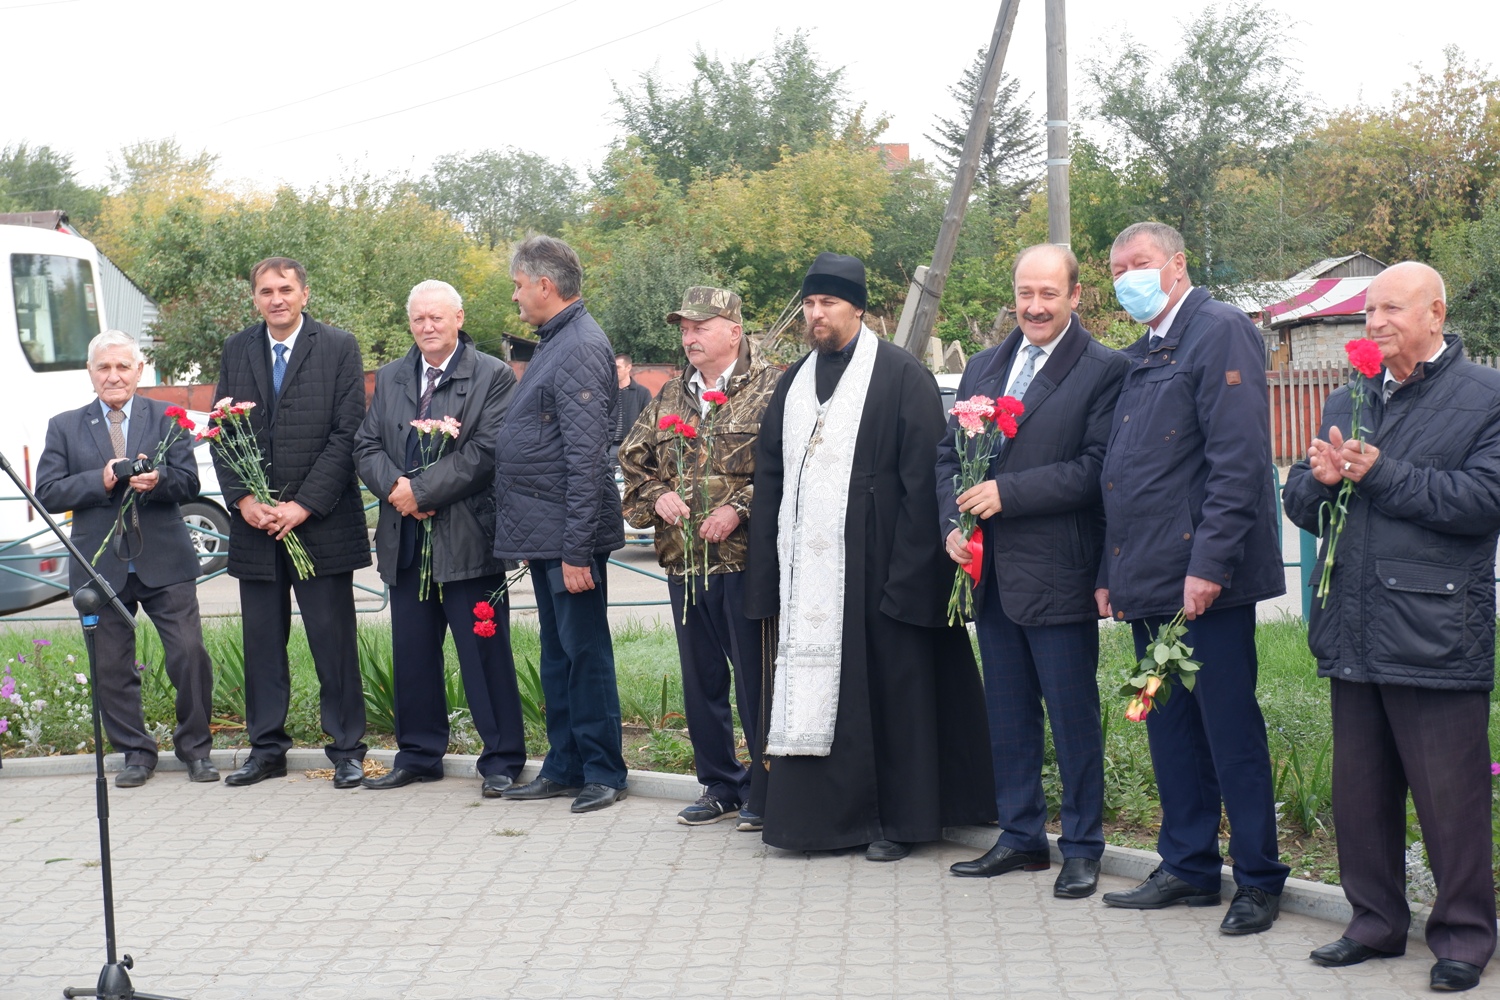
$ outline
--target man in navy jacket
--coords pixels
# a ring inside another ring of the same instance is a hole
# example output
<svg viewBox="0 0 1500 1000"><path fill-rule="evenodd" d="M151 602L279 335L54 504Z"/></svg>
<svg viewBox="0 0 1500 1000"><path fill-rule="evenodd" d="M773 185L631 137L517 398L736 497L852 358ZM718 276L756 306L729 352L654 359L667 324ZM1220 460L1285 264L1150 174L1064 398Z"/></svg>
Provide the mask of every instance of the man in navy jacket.
<svg viewBox="0 0 1500 1000"><path fill-rule="evenodd" d="M582 272L576 253L565 242L538 234L515 247L511 271L521 320L537 328L539 344L516 390L499 431L495 455L496 559L528 559L537 599L541 646L540 671L550 748L536 780L503 790L503 798L524 800L574 795L574 813L606 808L625 796L627 773L622 754L619 705L605 591L607 555L625 544L620 500L609 457L618 387L611 345L580 299Z"/></svg>
<svg viewBox="0 0 1500 1000"><path fill-rule="evenodd" d="M1061 850L1065 861L1052 891L1059 898L1082 898L1095 893L1103 847L1103 752L1097 672L1099 627L1093 592L1103 543L1103 515L1099 476L1111 420L1127 360L1091 338L1074 313L1081 291L1077 258L1064 246L1040 245L1021 251L1013 269L1019 326L998 346L979 353L966 367L958 398L1015 396L1025 403L1016 434L992 461L988 480L958 495L955 486L961 442L957 420L951 417L938 454L936 482L947 550L954 562L967 565L972 557L956 523L961 509L979 516L984 545L975 616L984 673L1000 831L996 845L981 858L952 865L954 875L986 878L1019 869L1038 871L1050 868L1042 778L1044 700L1063 785Z"/></svg>
<svg viewBox="0 0 1500 1000"><path fill-rule="evenodd" d="M1149 910L1185 901L1190 906L1219 905L1221 863L1218 835L1222 811L1228 814L1237 893L1219 929L1226 934L1260 933L1274 922L1288 868L1279 860L1272 778L1264 721L1256 700L1255 602L1285 593L1273 486L1263 339L1243 313L1190 286L1181 234L1168 226L1150 222L1131 225L1115 239L1110 265L1121 304L1149 333L1123 351L1131 362L1119 397L1101 477L1107 528L1096 597L1100 614L1131 623L1138 657L1161 625L1183 608L1190 627L1184 641L1204 665L1191 692L1178 686L1148 715L1148 731L1163 813L1158 843L1162 864L1136 889L1105 894L1108 905Z"/></svg>

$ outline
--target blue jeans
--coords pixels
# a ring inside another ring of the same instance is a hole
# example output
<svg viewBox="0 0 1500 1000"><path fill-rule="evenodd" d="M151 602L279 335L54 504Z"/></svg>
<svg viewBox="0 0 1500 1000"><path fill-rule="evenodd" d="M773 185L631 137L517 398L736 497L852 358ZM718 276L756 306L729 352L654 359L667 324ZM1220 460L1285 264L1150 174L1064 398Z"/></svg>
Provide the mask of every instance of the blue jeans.
<svg viewBox="0 0 1500 1000"><path fill-rule="evenodd" d="M534 559L529 562L538 606L541 652L539 671L545 702L546 725L550 748L540 771L542 777L574 788L590 782L618 789L626 787L627 771L621 750L621 718L610 630L608 621L605 576L607 553L594 558L595 589L576 594L552 592L547 572L562 565L559 559Z"/></svg>

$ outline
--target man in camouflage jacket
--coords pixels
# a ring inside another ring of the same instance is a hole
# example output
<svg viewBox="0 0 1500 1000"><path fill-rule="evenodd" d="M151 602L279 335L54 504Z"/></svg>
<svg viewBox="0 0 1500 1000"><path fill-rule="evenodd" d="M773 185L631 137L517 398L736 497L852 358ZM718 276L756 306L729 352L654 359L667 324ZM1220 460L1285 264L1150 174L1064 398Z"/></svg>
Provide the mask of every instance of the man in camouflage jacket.
<svg viewBox="0 0 1500 1000"><path fill-rule="evenodd" d="M695 770L706 793L678 815L679 823L700 825L738 816L740 830L759 830L759 811L751 803L750 777L759 761L761 675L764 644L761 623L743 616L743 588L756 434L780 374L753 349L742 332L740 296L723 289L695 285L685 293L681 308L666 319L680 327L687 365L682 376L667 383L635 423L618 453L625 484L624 515L634 527L653 527L658 560L667 573L682 667L685 711L694 748ZM750 770L738 761L729 696L731 663L739 713L751 760Z"/></svg>

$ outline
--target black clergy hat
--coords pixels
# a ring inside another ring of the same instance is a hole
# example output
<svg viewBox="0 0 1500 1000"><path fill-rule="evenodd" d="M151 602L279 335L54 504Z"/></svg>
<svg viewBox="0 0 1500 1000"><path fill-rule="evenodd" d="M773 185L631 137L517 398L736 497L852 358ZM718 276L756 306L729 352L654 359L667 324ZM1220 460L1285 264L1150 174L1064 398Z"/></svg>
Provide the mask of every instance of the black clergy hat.
<svg viewBox="0 0 1500 1000"><path fill-rule="evenodd" d="M813 295L831 295L846 300L862 311L867 307L866 273L864 264L855 257L828 252L819 254L808 271L802 284L801 295L803 299Z"/></svg>

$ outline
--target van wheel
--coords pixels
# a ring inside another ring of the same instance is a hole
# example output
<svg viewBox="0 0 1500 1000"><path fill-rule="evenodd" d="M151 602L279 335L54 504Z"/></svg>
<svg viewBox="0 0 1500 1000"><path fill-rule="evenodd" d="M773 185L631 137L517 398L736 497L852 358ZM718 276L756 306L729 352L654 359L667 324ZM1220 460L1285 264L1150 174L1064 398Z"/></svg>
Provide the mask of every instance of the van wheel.
<svg viewBox="0 0 1500 1000"><path fill-rule="evenodd" d="M228 537L230 529L229 517L214 504L202 501L181 504L182 517L188 527L193 544L200 557L200 577L215 572L227 566Z"/></svg>

